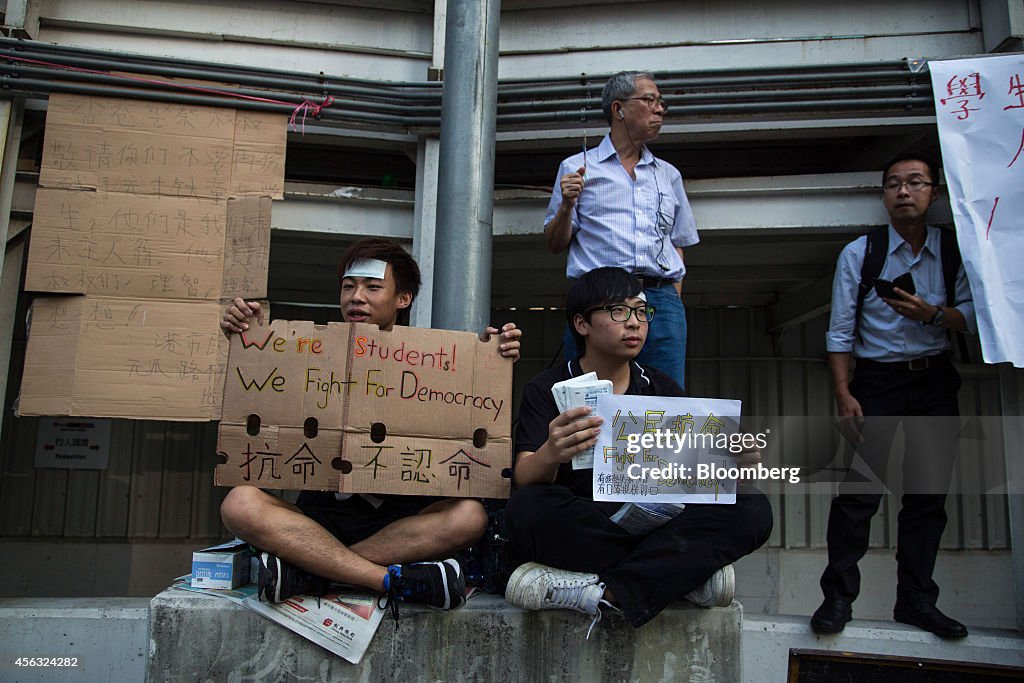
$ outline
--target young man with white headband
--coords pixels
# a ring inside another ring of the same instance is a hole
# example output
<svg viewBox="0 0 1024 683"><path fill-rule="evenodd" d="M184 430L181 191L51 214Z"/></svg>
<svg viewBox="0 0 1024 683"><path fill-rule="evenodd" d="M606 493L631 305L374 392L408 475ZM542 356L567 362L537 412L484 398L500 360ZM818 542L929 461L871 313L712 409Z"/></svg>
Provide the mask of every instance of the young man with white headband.
<svg viewBox="0 0 1024 683"><path fill-rule="evenodd" d="M294 506L259 488L240 485L229 492L220 508L223 522L230 531L260 550L259 598L276 603L296 594L325 591L330 582L361 586L389 594L390 600L423 603L443 610L464 604L465 580L458 562L449 556L476 542L486 530L487 516L481 502L475 499L388 495L343 497L330 492L303 491ZM343 321L375 323L383 330L391 330L395 324L409 324L409 309L420 287L420 271L415 261L398 243L382 238L364 238L345 252L339 265L340 299ZM227 334L247 330L252 319L263 320L260 304L238 298L225 311L220 324ZM501 334L501 354L512 362L518 359L521 331L511 322L499 329L488 326L480 338Z"/></svg>

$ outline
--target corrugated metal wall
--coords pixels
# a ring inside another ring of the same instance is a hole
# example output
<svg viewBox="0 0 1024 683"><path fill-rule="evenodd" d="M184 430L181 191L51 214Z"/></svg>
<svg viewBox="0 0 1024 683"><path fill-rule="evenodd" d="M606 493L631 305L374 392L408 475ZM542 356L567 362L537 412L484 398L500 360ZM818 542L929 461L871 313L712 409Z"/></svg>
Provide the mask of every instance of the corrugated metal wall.
<svg viewBox="0 0 1024 683"><path fill-rule="evenodd" d="M0 480L0 538L205 539L223 536L218 510L225 491L212 485L215 456L216 424L114 421L109 466L104 471L36 469L34 463L37 418L5 419ZM824 352L825 317L813 320L776 338L765 333L765 309L690 308L687 387L692 394L742 399L745 415L830 415L834 410ZM943 542L945 548L1000 549L1008 547L1006 498L994 495L951 496L947 505L950 519ZM823 494L771 494L777 521L769 545L790 548L823 547L830 497ZM504 311L495 313L494 322L514 321L525 330L523 356L515 370L515 405L527 380L550 365L561 342L564 320L562 311ZM964 414L999 415L998 383L992 369L973 365L965 373L960 405ZM872 544L882 547L894 546L896 516L888 498L874 521ZM275 318L326 320L337 319L338 310L277 305L273 312ZM24 347L24 330L19 330L12 360L12 384L7 395L16 396ZM961 472L959 476L982 476L976 472Z"/></svg>

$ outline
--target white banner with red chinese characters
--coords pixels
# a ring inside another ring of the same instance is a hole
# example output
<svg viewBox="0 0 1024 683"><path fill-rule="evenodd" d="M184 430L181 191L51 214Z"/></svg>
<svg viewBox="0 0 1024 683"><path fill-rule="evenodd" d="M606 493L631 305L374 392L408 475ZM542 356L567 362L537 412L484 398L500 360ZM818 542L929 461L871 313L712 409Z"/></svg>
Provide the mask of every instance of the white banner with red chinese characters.
<svg viewBox="0 0 1024 683"><path fill-rule="evenodd" d="M989 363L1010 362L1016 367L1024 367L1024 235L1024 54L929 62L944 169L960 246L976 307L978 327L984 360Z"/></svg>

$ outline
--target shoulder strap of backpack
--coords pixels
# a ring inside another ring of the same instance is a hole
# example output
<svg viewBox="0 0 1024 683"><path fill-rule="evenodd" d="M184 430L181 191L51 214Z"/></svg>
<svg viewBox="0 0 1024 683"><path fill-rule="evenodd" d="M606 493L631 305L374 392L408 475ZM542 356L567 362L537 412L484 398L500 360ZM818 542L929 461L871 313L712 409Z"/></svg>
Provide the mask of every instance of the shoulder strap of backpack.
<svg viewBox="0 0 1024 683"><path fill-rule="evenodd" d="M886 259L888 247L888 225L870 231L866 236L867 241L864 258L862 264L856 303L854 330L855 336L859 335L859 323L864 300L867 294L873 287L875 281L881 273Z"/></svg>
<svg viewBox="0 0 1024 683"><path fill-rule="evenodd" d="M940 253L943 275L943 279L946 291L946 306L951 307L955 302L955 292L956 276L962 262L962 258L958 248L955 232L947 229L940 229Z"/></svg>
<svg viewBox="0 0 1024 683"><path fill-rule="evenodd" d="M955 305L956 285L956 278L962 263L962 257L958 247L955 231L947 229L940 229L940 254L946 297L946 306L951 307ZM969 354L965 334L959 331L956 336L962 362L969 363Z"/></svg>

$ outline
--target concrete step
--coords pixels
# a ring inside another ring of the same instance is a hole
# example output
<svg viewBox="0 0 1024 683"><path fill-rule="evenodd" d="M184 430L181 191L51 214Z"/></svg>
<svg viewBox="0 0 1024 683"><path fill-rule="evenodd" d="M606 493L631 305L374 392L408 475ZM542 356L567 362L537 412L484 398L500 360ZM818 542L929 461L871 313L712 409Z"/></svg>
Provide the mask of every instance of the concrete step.
<svg viewBox="0 0 1024 683"><path fill-rule="evenodd" d="M584 639L591 620L583 614L558 610L531 613L509 605L494 595L477 595L460 609L444 613L413 605L402 605L399 627L386 618L359 665L354 665L238 604L207 595L167 590L151 600L151 650L149 681L219 680L448 680L536 681L540 680L741 681L740 643L742 608L736 601L728 608L704 609L680 602L638 630L633 628L621 614L609 609L588 640Z"/></svg>
<svg viewBox="0 0 1024 683"><path fill-rule="evenodd" d="M858 653L1024 667L1024 634L1009 630L969 627L969 637L957 640L945 640L918 628L891 621L853 619L840 634L819 636L811 631L808 617L787 615L746 614L743 622L744 683L787 680L789 651L793 649Z"/></svg>
<svg viewBox="0 0 1024 683"><path fill-rule="evenodd" d="M1014 631L972 627L969 638L948 642L915 628L890 621L854 619L841 634L821 637L811 633L806 616L743 614L739 602L726 609L704 610L681 602L641 629L632 629L620 615L609 610L588 641L583 639L590 620L574 612L522 612L495 596L477 596L459 611L442 613L415 606L404 606L399 630L385 620L361 665L352 665L239 605L212 596L168 590L152 600L133 598L0 598L0 681L143 681L149 670L150 680L290 680L306 676L319 680L649 680L785 681L790 649L824 650L1024 666L1024 634ZM78 657L77 668L16 667L16 657Z"/></svg>
<svg viewBox="0 0 1024 683"><path fill-rule="evenodd" d="M149 600L142 598L0 598L0 681L25 682L48 681L73 682L118 681L144 681L148 651ZM15 662L19 658L73 658L76 666L18 666Z"/></svg>

